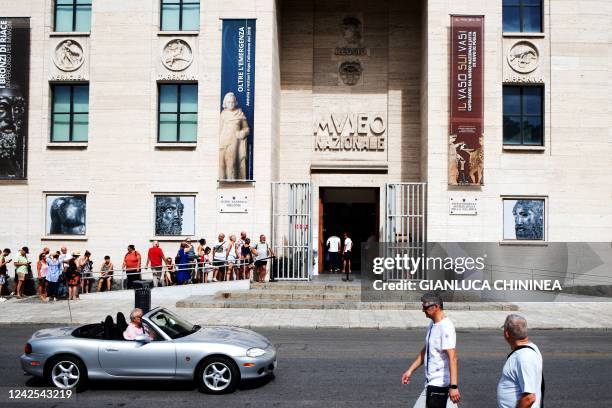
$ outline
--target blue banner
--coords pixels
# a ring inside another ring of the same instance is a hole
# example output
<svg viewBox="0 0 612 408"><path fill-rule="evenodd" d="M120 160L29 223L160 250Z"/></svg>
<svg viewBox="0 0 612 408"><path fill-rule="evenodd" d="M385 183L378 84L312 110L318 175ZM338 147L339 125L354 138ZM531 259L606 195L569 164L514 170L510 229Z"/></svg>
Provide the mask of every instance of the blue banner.
<svg viewBox="0 0 612 408"><path fill-rule="evenodd" d="M256 28L254 19L227 19L223 21L222 38L221 93L221 104L219 146L219 181L253 181L254 103L255 75L255 38Z"/></svg>

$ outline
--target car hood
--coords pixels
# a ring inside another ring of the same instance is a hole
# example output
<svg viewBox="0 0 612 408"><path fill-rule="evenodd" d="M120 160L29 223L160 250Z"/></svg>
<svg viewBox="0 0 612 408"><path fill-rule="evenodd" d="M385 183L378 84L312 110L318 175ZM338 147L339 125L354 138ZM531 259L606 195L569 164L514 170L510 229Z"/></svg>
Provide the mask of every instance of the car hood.
<svg viewBox="0 0 612 408"><path fill-rule="evenodd" d="M192 341L215 342L233 345L246 348L258 347L264 349L270 346L271 344L267 338L251 330L241 328L224 326L214 326L212 327L205 327L192 334L181 339L181 340Z"/></svg>
<svg viewBox="0 0 612 408"><path fill-rule="evenodd" d="M51 328L39 330L34 333L31 338L36 340L40 339L56 337L62 337L69 336L76 328L74 325L69 327L63 327Z"/></svg>

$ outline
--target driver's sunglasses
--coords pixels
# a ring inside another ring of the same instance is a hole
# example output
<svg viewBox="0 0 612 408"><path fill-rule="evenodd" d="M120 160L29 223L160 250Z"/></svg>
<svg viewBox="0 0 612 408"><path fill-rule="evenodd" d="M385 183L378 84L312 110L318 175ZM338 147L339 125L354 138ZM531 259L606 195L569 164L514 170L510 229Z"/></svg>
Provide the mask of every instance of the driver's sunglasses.
<svg viewBox="0 0 612 408"><path fill-rule="evenodd" d="M427 305L422 305L422 309L423 311L427 310L432 307L436 305L437 304L431 304Z"/></svg>

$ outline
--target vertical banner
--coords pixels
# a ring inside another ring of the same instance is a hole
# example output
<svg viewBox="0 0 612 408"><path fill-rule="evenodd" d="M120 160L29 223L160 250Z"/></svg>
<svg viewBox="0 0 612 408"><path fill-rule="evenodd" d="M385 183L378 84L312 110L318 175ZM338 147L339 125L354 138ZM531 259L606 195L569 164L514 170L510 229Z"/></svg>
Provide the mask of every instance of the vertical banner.
<svg viewBox="0 0 612 408"><path fill-rule="evenodd" d="M483 46L484 24L484 16L451 16L451 28L450 109L448 159L448 185L483 185L483 81L484 77L483 72L484 51Z"/></svg>
<svg viewBox="0 0 612 408"><path fill-rule="evenodd" d="M254 19L223 19L222 39L221 90L221 104L219 144L219 181L253 181L254 104L255 74L255 42L256 28Z"/></svg>
<svg viewBox="0 0 612 408"><path fill-rule="evenodd" d="M30 36L30 18L8 18L0 17L0 179L26 179L27 175L28 90L29 86Z"/></svg>

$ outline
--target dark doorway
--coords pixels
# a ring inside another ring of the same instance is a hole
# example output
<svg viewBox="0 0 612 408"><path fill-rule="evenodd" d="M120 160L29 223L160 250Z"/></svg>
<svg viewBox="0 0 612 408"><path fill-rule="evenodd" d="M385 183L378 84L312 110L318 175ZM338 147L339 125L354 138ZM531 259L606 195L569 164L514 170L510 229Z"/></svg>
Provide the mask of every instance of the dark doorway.
<svg viewBox="0 0 612 408"><path fill-rule="evenodd" d="M319 273L329 273L330 265L326 244L329 237L336 234L343 241L343 233L348 232L353 242L352 259L352 273L360 273L361 263L361 246L369 240L378 242L379 218L379 188L353 188L321 187L319 193L319 255Z"/></svg>

